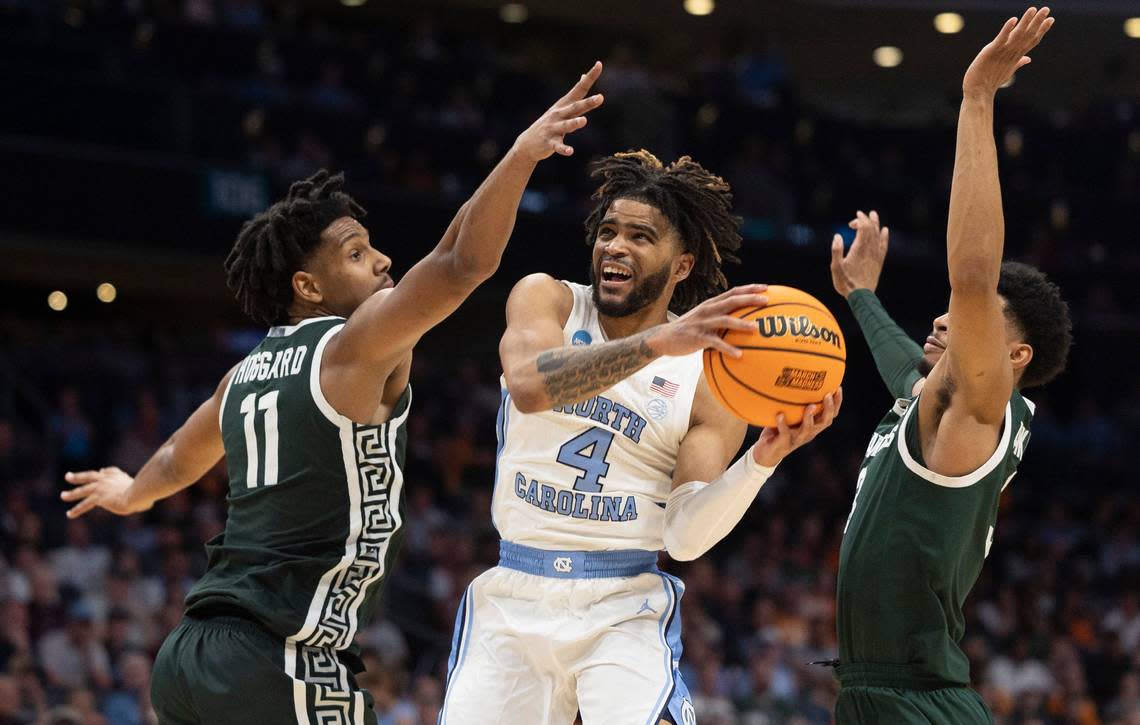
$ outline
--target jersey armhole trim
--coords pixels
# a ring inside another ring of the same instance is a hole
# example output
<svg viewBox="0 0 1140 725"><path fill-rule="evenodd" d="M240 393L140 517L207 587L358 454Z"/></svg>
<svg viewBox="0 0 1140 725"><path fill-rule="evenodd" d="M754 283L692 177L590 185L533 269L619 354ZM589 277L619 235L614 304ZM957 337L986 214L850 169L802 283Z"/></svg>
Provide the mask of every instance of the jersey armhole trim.
<svg viewBox="0 0 1140 725"><path fill-rule="evenodd" d="M231 371L229 378L226 382L225 389L222 397L218 415L219 430L224 430L222 428L225 409L228 396L234 382L234 377L237 372Z"/></svg>
<svg viewBox="0 0 1140 725"><path fill-rule="evenodd" d="M899 454L907 468L916 475L933 484L950 488L963 488L971 486L981 480L995 469L1003 459L1010 443L1012 418L1011 405L1007 400L1003 425L1003 431L995 450L988 460L973 472L960 476L948 476L936 473L921 465L915 460L908 449L906 432L909 418L918 406L918 398L915 398L903 417L896 437Z"/></svg>
<svg viewBox="0 0 1140 725"><path fill-rule="evenodd" d="M316 405L323 415L332 423L337 426L347 425L351 426L351 420L336 411L327 400L322 391L320 381L320 374L323 355L326 345L332 337L344 327L343 323L332 327L322 336L317 345L311 362L310 377L310 391Z"/></svg>

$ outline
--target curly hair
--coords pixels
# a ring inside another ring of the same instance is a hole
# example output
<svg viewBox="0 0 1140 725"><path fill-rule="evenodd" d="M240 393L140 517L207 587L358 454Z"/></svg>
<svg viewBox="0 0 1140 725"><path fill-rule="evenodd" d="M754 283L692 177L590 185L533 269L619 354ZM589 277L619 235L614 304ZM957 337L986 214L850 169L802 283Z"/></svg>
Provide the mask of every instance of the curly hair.
<svg viewBox="0 0 1140 725"><path fill-rule="evenodd" d="M1044 385L1058 376L1065 368L1072 343L1072 324L1067 303L1062 298L1060 289L1039 270L1029 265L1016 262L1004 262L1001 268L997 292L1006 300L1006 314L1025 336L1025 342L1033 348L1033 357L1023 372L1019 386L1025 388Z"/></svg>
<svg viewBox="0 0 1140 725"><path fill-rule="evenodd" d="M615 154L597 161L591 172L591 177L603 179L593 196L597 203L585 222L587 244L594 244L601 222L612 203L620 198L639 201L657 208L678 232L686 252L695 255L692 273L675 288L669 307L675 313L683 313L703 301L727 289L727 281L721 269L723 261L740 262L734 254L743 243L740 231L741 218L731 213L732 196L729 184L687 156L682 156L667 167L651 153L645 149Z"/></svg>
<svg viewBox="0 0 1140 725"><path fill-rule="evenodd" d="M361 219L367 213L343 190L344 174L331 175L323 168L305 180L294 182L290 187L285 198L244 223L224 264L227 284L245 314L259 324L280 325L288 322L288 310L293 300L292 275L304 266L321 241L321 233L336 219L346 216Z"/></svg>

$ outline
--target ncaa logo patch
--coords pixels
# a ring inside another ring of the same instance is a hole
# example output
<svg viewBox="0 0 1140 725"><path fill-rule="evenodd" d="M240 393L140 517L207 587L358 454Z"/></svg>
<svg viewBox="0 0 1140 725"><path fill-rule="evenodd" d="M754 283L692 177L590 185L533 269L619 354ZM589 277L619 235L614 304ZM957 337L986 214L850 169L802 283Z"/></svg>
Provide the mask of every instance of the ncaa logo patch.
<svg viewBox="0 0 1140 725"><path fill-rule="evenodd" d="M590 345L592 342L592 337L588 331L584 329L578 329L572 336L571 344L575 346L586 345Z"/></svg>
<svg viewBox="0 0 1140 725"><path fill-rule="evenodd" d="M568 573L572 572L572 561L570 557L556 557L553 562L553 567L556 572L563 573Z"/></svg>
<svg viewBox="0 0 1140 725"><path fill-rule="evenodd" d="M669 411L668 405L662 398L654 398L649 401L646 406L646 411L650 418L659 421L663 419L667 416Z"/></svg>
<svg viewBox="0 0 1140 725"><path fill-rule="evenodd" d="M688 698L685 698L682 703L681 714L682 725L696 725L696 718L694 706Z"/></svg>

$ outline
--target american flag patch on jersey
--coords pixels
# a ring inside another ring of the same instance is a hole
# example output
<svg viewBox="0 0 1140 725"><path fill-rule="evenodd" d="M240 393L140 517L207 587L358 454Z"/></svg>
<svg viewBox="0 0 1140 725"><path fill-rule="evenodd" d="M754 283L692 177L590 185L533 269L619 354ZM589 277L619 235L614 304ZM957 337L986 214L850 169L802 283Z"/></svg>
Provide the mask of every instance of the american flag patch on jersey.
<svg viewBox="0 0 1140 725"><path fill-rule="evenodd" d="M659 376L655 376L650 385L650 390L666 397L673 398L679 389L678 385Z"/></svg>

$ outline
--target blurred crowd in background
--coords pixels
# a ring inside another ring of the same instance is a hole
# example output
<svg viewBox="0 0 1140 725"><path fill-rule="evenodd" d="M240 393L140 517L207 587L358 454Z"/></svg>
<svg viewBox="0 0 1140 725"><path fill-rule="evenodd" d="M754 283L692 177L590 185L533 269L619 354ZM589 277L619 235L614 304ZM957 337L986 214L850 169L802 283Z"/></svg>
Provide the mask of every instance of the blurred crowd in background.
<svg viewBox="0 0 1140 725"><path fill-rule="evenodd" d="M6 108L0 122L5 138L34 133L60 144L107 144L142 156L217 159L263 175L272 191L321 167L345 168L354 195L437 200L456 208L517 134L574 78L575 39L551 27L536 27L522 39L491 27L478 33L440 15L422 15L384 27L355 27L311 19L302 3L249 0L0 1L1 65L16 83L68 92L36 107ZM974 682L1003 725L1140 725L1140 502L1128 453L1140 448L1140 388L1126 380L1140 330L1135 285L1120 285L1140 264L1127 223L1140 199L1140 104L1133 99L1046 114L1003 105L998 128L1010 255L1039 265L1061 281L1078 321L1072 370L1047 390L1027 393L1039 405L1026 462L1005 495L990 557L968 603L966 640ZM264 333L226 320L200 330L112 316L87 321L0 316L0 725L149 723L149 672L157 647L182 616L183 596L205 565L203 542L225 526L225 463L192 487L140 515L121 520L101 513L68 522L58 496L64 471L114 464L133 474ZM731 181L754 259L768 248L801 248L815 281L826 269L826 230L871 198L895 229L893 252L920 274L884 276L888 307L916 332L940 311L899 304L945 278L939 256L953 150L953 99L919 125L889 128L799 99L776 43L731 36L681 73L656 69L635 45L611 44L603 37L605 107L580 135L574 159L540 169L523 204L528 213L579 220L590 190L585 163L598 154L644 145L666 160L687 152ZM702 725L826 725L837 689L831 670L807 663L836 657L834 595L838 548L860 460L873 425L889 405L850 317L841 315L852 349L846 409L832 430L784 464L732 536L695 563L661 563L684 580L682 669ZM437 719L456 606L468 581L496 561L498 538L489 516L499 371L493 355L418 355L408 441L406 538L377 621L359 634L368 670L359 680L375 696L380 725L428 725ZM89 124L58 117L64 103L83 103ZM503 321L496 316L474 333L496 339Z"/></svg>

